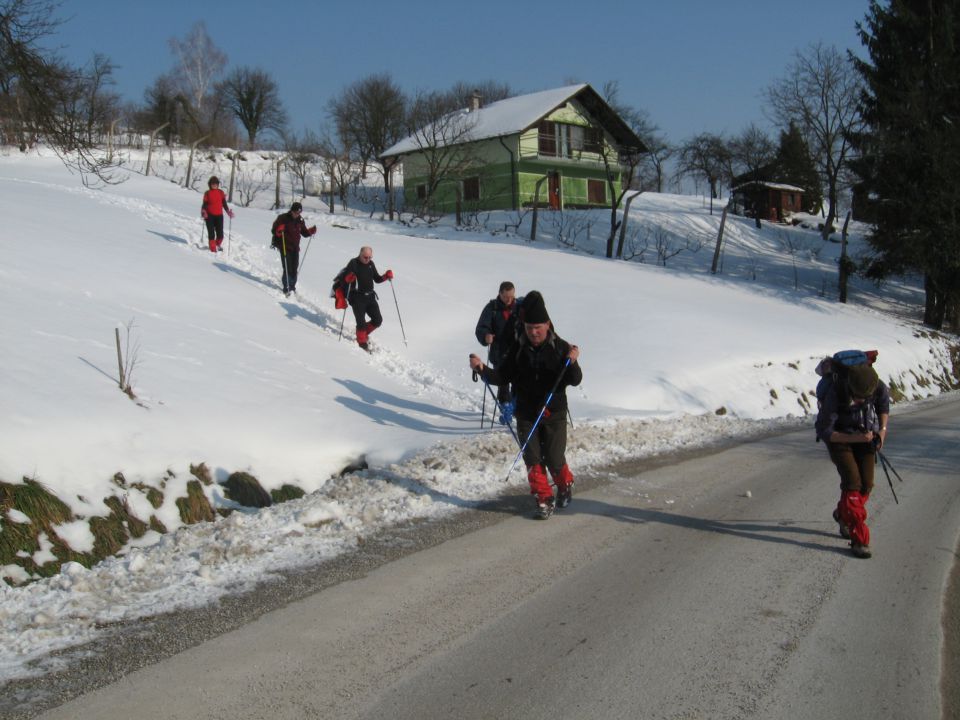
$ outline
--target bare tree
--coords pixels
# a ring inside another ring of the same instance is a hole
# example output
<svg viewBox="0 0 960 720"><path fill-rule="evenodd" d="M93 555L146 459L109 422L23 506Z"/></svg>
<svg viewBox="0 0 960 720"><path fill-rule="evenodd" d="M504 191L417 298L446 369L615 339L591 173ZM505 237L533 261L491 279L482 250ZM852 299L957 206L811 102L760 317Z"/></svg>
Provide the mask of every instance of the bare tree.
<svg viewBox="0 0 960 720"><path fill-rule="evenodd" d="M610 225L606 248L606 257L613 258L616 234L622 220L618 219L617 213L624 196L634 184L634 179L646 149L641 138L655 133L656 127L650 120L647 112L621 102L619 98L619 86L617 81L609 81L604 84L602 93L607 102L627 124L641 144L635 146L617 146L608 136L601 124L596 119L593 123L593 137L588 140L583 150L598 153L604 165L610 201ZM616 187L615 179L620 176L620 188Z"/></svg>
<svg viewBox="0 0 960 720"><path fill-rule="evenodd" d="M461 177L475 164L476 158L470 143L470 135L476 123L476 113L463 109L450 110L450 105L457 99L447 93L420 93L412 102L408 116L408 126L411 138L419 151L419 156L425 167L424 194L417 212L422 215L429 211L438 188L446 179Z"/></svg>
<svg viewBox="0 0 960 720"><path fill-rule="evenodd" d="M110 181L111 162L93 152L94 148L78 126L75 115L64 115L64 108L75 107L80 72L40 47L40 41L55 32L60 22L53 17L60 4L53 0L0 0L0 110L3 114L4 126L11 129L16 142L25 150L31 138L43 137L67 165L79 170L85 177L91 174L104 181Z"/></svg>
<svg viewBox="0 0 960 720"><path fill-rule="evenodd" d="M851 151L850 138L863 126L858 106L863 82L849 59L834 47L818 43L803 51L798 51L783 77L769 86L765 92L772 118L785 131L792 121L801 130L816 161L822 179L827 186L828 212L822 235L828 237L836 219L839 188Z"/></svg>
<svg viewBox="0 0 960 720"><path fill-rule="evenodd" d="M89 144L100 142L102 135L112 120L120 116L120 96L106 89L115 84L112 73L117 67L102 53L95 53L83 75L82 86L84 90L83 108L84 112L84 130Z"/></svg>
<svg viewBox="0 0 960 720"><path fill-rule="evenodd" d="M718 190L720 183L731 175L730 154L726 141L722 136L708 133L702 133L687 140L679 149L678 171L683 174L706 180L710 189L710 212L713 213L713 200L719 197Z"/></svg>
<svg viewBox="0 0 960 720"><path fill-rule="evenodd" d="M198 115L202 114L204 101L213 86L214 80L223 70L227 62L227 56L214 43L207 31L204 21L197 21L184 39L170 38L168 43L178 62L175 72L177 79L183 83L184 89Z"/></svg>
<svg viewBox="0 0 960 720"><path fill-rule="evenodd" d="M320 148L320 142L313 131L307 130L301 135L294 132L285 135L284 149L286 153L284 164L290 170L300 183L303 197L307 196L306 179L312 165L317 161Z"/></svg>
<svg viewBox="0 0 960 720"><path fill-rule="evenodd" d="M639 189L651 189L657 192L663 192L667 162L672 158L676 150L664 136L653 131L646 135L640 135L648 151L642 157L641 163L638 174Z"/></svg>
<svg viewBox="0 0 960 720"><path fill-rule="evenodd" d="M282 134L286 128L287 117L279 96L279 88L269 74L260 69L241 67L232 71L219 87L229 110L243 126L247 132L249 149L254 149L258 134L266 130L272 130Z"/></svg>
<svg viewBox="0 0 960 720"><path fill-rule="evenodd" d="M379 158L382 153L402 138L405 131L406 99L402 91L387 73L365 77L345 88L340 96L330 101L329 112L345 145L353 148L364 169L372 159ZM383 176L390 218L393 218L393 195L391 185L391 167L380 166L379 170Z"/></svg>
<svg viewBox="0 0 960 720"><path fill-rule="evenodd" d="M336 140L331 132L327 130L320 136L318 152L320 164L324 172L329 179L331 194L335 192L340 200L342 209L347 210L347 201L348 189L351 184L355 183L359 176L358 165L352 159L353 154L350 147ZM333 200L331 195L330 205L330 212L333 213Z"/></svg>

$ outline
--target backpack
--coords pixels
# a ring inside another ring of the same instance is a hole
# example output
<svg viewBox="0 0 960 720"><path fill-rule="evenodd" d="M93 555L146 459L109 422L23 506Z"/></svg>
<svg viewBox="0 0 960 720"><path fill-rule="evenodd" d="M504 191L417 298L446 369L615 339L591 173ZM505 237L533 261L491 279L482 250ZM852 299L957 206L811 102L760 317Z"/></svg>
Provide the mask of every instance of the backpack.
<svg viewBox="0 0 960 720"><path fill-rule="evenodd" d="M877 350L871 350L865 351L852 349L835 352L832 356L824 358L818 364L815 371L821 378L816 388L816 394L819 406L833 386L838 387L838 392L845 393L847 373L851 367L865 364L874 365L879 354Z"/></svg>

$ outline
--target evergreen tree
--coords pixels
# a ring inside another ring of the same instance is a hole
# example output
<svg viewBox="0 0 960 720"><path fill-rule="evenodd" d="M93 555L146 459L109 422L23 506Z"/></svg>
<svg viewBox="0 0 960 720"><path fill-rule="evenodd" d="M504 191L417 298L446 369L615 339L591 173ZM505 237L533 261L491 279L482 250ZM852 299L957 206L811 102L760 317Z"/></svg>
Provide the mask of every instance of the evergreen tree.
<svg viewBox="0 0 960 720"><path fill-rule="evenodd" d="M861 101L866 130L853 139L861 157L855 166L875 204L876 224L869 240L876 254L870 273L878 278L910 271L923 273L926 293L925 323L940 330L947 323L960 326L960 109L960 0L892 0L887 8L873 1L864 23L858 25L858 33L869 54L869 61L854 60L867 85Z"/></svg>
<svg viewBox="0 0 960 720"><path fill-rule="evenodd" d="M779 146L775 162L775 177L777 181L804 188L804 211L811 213L818 212L822 205L823 195L819 174L802 134L794 123L790 123L788 131L780 133Z"/></svg>

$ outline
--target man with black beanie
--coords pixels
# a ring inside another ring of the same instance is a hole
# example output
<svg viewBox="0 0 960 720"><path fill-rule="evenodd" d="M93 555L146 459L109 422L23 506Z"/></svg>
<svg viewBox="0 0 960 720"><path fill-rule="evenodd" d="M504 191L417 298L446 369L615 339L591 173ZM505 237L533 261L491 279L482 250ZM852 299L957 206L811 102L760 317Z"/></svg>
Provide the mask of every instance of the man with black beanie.
<svg viewBox="0 0 960 720"><path fill-rule="evenodd" d="M561 339L555 333L542 296L538 291L532 291L525 296L520 312L524 332L515 346L496 368L486 366L478 356L470 354L470 369L481 374L488 383L499 385L510 382L517 394L516 414L518 435L526 444L523 457L532 494L537 502L537 518L548 519L556 507L563 508L571 504L574 479L565 459L567 417L566 386L578 386L582 380L582 371L578 363L579 348ZM548 469L556 488L556 498L547 476ZM547 399L556 384L552 397ZM542 409L544 414L537 424Z"/></svg>

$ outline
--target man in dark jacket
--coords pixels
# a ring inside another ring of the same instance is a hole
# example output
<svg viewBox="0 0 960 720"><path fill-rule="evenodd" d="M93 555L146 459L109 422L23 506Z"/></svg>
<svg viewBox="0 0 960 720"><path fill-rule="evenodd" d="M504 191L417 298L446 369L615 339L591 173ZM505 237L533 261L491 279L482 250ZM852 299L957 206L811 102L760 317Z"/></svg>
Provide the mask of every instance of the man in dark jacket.
<svg viewBox="0 0 960 720"><path fill-rule="evenodd" d="M496 369L488 366L475 354L470 354L470 368L494 384L512 383L517 393L516 415L518 436L527 443L523 457L531 490L537 501L537 516L544 519L550 517L556 507L564 508L571 502L574 479L565 459L567 409L566 386L578 386L582 380L582 371L578 363L579 349L560 338L554 333L541 293L532 290L525 298L522 306L524 334ZM555 498L547 476L548 468L557 490ZM547 404L547 399L556 383L556 389ZM542 408L543 416L533 429Z"/></svg>
<svg viewBox="0 0 960 720"><path fill-rule="evenodd" d="M346 266L339 272L334 281L334 285L339 299L344 296L354 312L356 323L356 337L358 345L365 350L369 350L369 335L382 324L382 318L374 285L394 278L392 270L388 269L383 275L379 274L373 261L373 251L371 247L365 246L360 249L358 256L350 260Z"/></svg>
<svg viewBox="0 0 960 720"><path fill-rule="evenodd" d="M841 536L851 539L851 552L862 559L871 557L869 528L866 524L866 504L874 485L875 454L885 441L887 433L890 399L889 391L870 364L865 363L847 368L843 377L831 382L825 382L822 390L818 389L819 410L816 422L817 439L824 441L831 460L836 466L841 482L841 498L832 516L839 526Z"/></svg>
<svg viewBox="0 0 960 720"><path fill-rule="evenodd" d="M500 284L498 296L487 303L483 309L475 329L475 336L480 344L489 348L488 359L492 367L497 368L517 340L519 325L517 321L517 310L524 298L517 299L514 284L506 280ZM509 383L498 386L497 399L502 409L501 422L509 423L513 408Z"/></svg>
<svg viewBox="0 0 960 720"><path fill-rule="evenodd" d="M285 295L295 292L298 274L300 242L301 237L315 234L317 226L307 227L302 217L302 204L294 201L289 211L278 216L275 220L272 227L272 247L281 251L282 269L282 288Z"/></svg>

